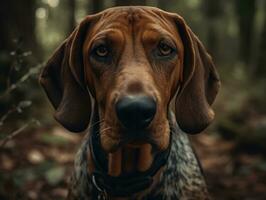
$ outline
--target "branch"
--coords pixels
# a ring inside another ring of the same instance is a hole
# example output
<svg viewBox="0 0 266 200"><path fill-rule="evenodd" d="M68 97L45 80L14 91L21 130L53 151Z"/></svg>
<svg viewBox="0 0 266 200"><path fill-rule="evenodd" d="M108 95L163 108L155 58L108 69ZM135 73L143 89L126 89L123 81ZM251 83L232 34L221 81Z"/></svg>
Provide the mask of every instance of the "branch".
<svg viewBox="0 0 266 200"><path fill-rule="evenodd" d="M14 113L16 110L17 109L13 108L9 110L0 118L0 128L4 123L4 122L10 114Z"/></svg>
<svg viewBox="0 0 266 200"><path fill-rule="evenodd" d="M1 131L1 126L3 126L4 122L8 117L10 115L15 112L21 113L22 112L24 108L31 106L32 102L30 101L22 101L18 103L17 106L16 106L13 108L7 111L0 119L0 129Z"/></svg>
<svg viewBox="0 0 266 200"><path fill-rule="evenodd" d="M22 83L26 81L31 75L36 74L37 74L42 67L43 67L43 64L40 64L36 66L37 67L31 68L29 69L28 72L19 79L18 80L18 81L14 83L7 87L7 89L0 95L0 99L1 99L14 90Z"/></svg>
<svg viewBox="0 0 266 200"><path fill-rule="evenodd" d="M2 140L0 144L0 148L3 148L6 144L9 141L22 132L27 128L28 128L30 124L34 123L38 123L38 121L33 119L32 120L22 126L8 135L7 137Z"/></svg>

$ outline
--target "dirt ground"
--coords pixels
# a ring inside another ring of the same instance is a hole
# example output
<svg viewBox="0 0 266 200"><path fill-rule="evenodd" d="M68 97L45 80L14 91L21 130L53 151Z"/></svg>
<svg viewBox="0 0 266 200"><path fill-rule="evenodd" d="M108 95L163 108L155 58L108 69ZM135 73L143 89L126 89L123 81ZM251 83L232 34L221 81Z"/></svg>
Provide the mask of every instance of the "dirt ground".
<svg viewBox="0 0 266 200"><path fill-rule="evenodd" d="M264 155L259 153L255 154L250 154L237 150L236 144L234 142L226 141L220 138L205 134L200 134L192 139L193 144L198 154L198 156L201 161L209 187L210 192L215 200L266 200L266 161Z"/></svg>
<svg viewBox="0 0 266 200"><path fill-rule="evenodd" d="M67 183L72 169L74 156L82 139L82 135L68 133L59 127L54 127L47 129L41 128L22 133L12 140L8 142L6 146L0 150L0 200L23 199L37 200L56 199L64 199L67 194ZM234 142L226 141L214 135L204 133L199 135L190 137L202 163L210 191L214 199L221 200L262 200L266 199L266 161L264 155L260 154L248 154L236 150Z"/></svg>

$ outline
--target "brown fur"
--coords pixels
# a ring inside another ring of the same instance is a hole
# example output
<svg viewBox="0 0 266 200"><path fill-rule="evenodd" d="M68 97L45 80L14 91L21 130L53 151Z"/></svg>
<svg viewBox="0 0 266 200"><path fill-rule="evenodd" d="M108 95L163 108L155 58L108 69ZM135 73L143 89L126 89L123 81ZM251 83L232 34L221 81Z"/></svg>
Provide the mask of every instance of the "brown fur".
<svg viewBox="0 0 266 200"><path fill-rule="evenodd" d="M187 25L182 17L176 14L166 12L156 8L148 7L118 7L109 9L97 14L86 17L74 31L55 52L48 62L41 75L40 81L56 110L55 117L58 122L71 131L77 132L85 130L90 120L92 101L87 89L88 88L97 105L100 119L100 134L102 147L105 151L110 153L109 160L109 174L116 176L122 172L122 159L131 164L134 156L130 148L125 151L130 155L128 159L123 159L122 151L119 145L124 141L124 130L115 114L115 104L118 98L134 94L143 94L156 98L157 108L156 115L147 129L148 136L160 151L167 148L169 144L169 135L170 129L167 116L170 102L179 88L175 101L175 113L177 121L182 130L188 133L199 133L210 124L214 117L214 113L210 107L214 100L220 85L219 78L211 58L199 40ZM153 54L162 38L171 43L177 50L177 57L162 61L157 59ZM108 63L99 62L91 57L93 46L104 42L108 44L112 51L112 60ZM142 153L136 166L141 170L147 169L152 161L148 147L143 144L139 144ZM130 170L130 164L125 164L125 170Z"/></svg>

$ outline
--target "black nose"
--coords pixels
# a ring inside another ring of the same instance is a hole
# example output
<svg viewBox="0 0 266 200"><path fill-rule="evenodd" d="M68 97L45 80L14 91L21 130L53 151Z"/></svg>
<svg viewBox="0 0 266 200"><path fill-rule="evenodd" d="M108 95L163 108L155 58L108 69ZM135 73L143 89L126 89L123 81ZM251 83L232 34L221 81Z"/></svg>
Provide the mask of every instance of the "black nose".
<svg viewBox="0 0 266 200"><path fill-rule="evenodd" d="M153 99L153 98L145 96L128 96L126 97L120 98L116 104L116 110L117 116L120 121L126 128L131 129L139 129L147 127L153 119L156 112L156 103Z"/></svg>

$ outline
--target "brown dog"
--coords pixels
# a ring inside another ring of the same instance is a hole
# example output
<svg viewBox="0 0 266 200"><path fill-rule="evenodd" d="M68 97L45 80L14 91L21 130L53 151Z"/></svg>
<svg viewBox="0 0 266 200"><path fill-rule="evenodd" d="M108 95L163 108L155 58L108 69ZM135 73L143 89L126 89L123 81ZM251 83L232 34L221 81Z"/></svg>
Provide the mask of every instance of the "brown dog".
<svg viewBox="0 0 266 200"><path fill-rule="evenodd" d="M74 31L55 52L48 62L41 75L40 81L56 111L55 116L56 120L69 130L75 132L85 131L91 119L97 138L84 138L92 143L99 138L100 150L106 159L100 163L107 164L106 176L110 176L108 181L121 187L113 177L131 179L133 174L137 177L140 173L144 173L151 168L157 168L156 173L152 173L152 178L159 177L146 187L142 187L138 190L131 190L122 184L128 192L113 192L114 188L99 184L96 180L86 182L84 177L76 176L73 181L75 181L75 189L72 188L72 196L79 198L92 198L93 188L98 192L98 197L124 196L145 197L137 194L143 193L151 199L161 199L150 195L151 191L159 187L154 183L162 180L162 170L165 163L155 164L157 158L160 153L173 150L181 152L182 148L171 144L183 137L183 145L190 146L185 136L176 127L176 123L169 113L170 101L175 97L175 115L177 123L185 133L199 133L210 124L214 117L214 113L210 106L213 102L218 91L220 83L216 70L210 57L201 43L179 15L166 12L156 8L146 7L115 7L94 15L87 16ZM84 158L89 169L85 168L86 174L91 178L98 165L94 158L98 153L98 149L95 156L88 150L90 145L86 141L81 150L87 157L80 157L77 165L82 165ZM165 191L160 194L163 199L173 198L179 199L191 197L183 192L176 193L168 191L169 195ZM187 163L182 161L188 169L193 163L186 157ZM92 187L81 185L77 179L81 179ZM201 192L198 190L189 188L190 193ZM94 102L94 114L92 119L92 98ZM170 153L170 158L178 152ZM182 190L182 188L173 188L173 190ZM183 148L185 154L189 153ZM179 165L171 162L171 165ZM188 177L192 180L196 177ZM177 137L172 135L183 135ZM128 183L135 186L133 182ZM206 186L203 180L202 185Z"/></svg>

